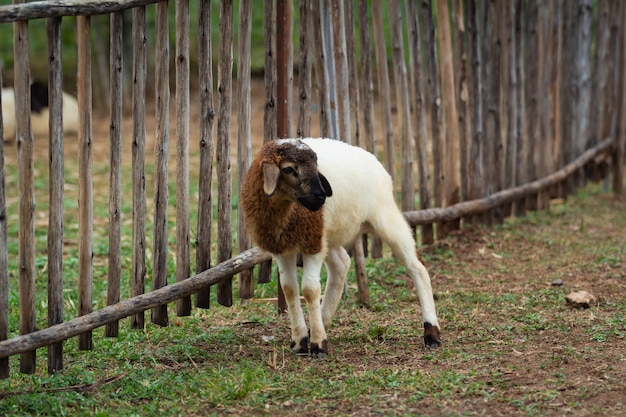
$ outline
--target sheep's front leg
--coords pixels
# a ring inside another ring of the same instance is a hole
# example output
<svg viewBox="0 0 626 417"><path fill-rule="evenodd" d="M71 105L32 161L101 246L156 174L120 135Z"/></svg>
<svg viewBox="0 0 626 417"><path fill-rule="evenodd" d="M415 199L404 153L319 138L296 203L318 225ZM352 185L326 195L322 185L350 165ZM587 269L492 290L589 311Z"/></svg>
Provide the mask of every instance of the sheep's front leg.
<svg viewBox="0 0 626 417"><path fill-rule="evenodd" d="M320 273L323 262L325 256L321 252L313 255L307 255L303 256L304 269L302 281L302 293L306 301L309 313L309 317L311 330L310 335L310 351L312 356L320 358L324 357L328 353L327 344L327 337L322 318L320 302L321 294Z"/></svg>
<svg viewBox="0 0 626 417"><path fill-rule="evenodd" d="M296 354L308 354L309 348L308 330L305 322L303 312L300 301L297 275L296 260L296 254L285 254L287 255L273 256L276 262L280 273L280 282L284 293L290 319L291 335L292 340L291 347Z"/></svg>

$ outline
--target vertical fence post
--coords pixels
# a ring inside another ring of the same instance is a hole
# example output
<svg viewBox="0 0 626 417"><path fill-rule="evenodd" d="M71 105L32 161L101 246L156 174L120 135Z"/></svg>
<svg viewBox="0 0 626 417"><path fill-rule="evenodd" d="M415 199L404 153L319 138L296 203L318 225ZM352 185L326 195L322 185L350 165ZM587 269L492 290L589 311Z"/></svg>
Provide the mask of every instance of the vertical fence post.
<svg viewBox="0 0 626 417"><path fill-rule="evenodd" d="M251 163L251 152L250 114L251 108L250 99L250 70L251 64L250 57L252 4L251 0L242 0L239 5L237 78L237 110L238 131L237 136L238 170L238 194L240 195L241 188L247 171ZM239 296L243 301L254 297L253 269L243 270L239 275ZM251 247L251 242L243 221L243 212L241 208L241 201L239 198L238 203L238 248L240 253Z"/></svg>
<svg viewBox="0 0 626 417"><path fill-rule="evenodd" d="M442 191L443 204L448 205L459 203L459 172L458 168L459 150L459 125L457 109L456 90L454 83L454 70L452 40L448 2L444 0L437 0L436 5L437 30L439 42L439 53L438 58L440 62L441 80L441 97L446 126L443 145L443 152L441 161L443 173L445 179ZM440 237L446 235L451 231L459 228L461 222L458 220L442 223Z"/></svg>
<svg viewBox="0 0 626 417"><path fill-rule="evenodd" d="M352 124L350 129L355 139L352 143L358 146L365 147L364 139L361 135L361 130L359 114L359 109L361 105L356 58L356 48L354 22L354 6L352 1L344 1L344 26L349 80L348 83L350 101L349 106ZM363 235L357 238L353 246L353 255L355 268L355 272L360 302L365 305L369 302L369 290L367 280L365 254L365 250L367 239L367 235ZM369 55L368 50L365 54Z"/></svg>
<svg viewBox="0 0 626 417"><path fill-rule="evenodd" d="M276 66L276 9L274 5L275 0L264 0L264 43L265 53L264 74L265 88L264 123L264 143L276 139L277 135L276 104L276 85L277 81ZM258 277L261 278L260 272Z"/></svg>
<svg viewBox="0 0 626 417"><path fill-rule="evenodd" d="M176 5L176 57L175 61L176 73L176 134L177 138L176 155L176 281L179 282L188 278L190 273L189 211L190 213L189 192L189 66L189 0L177 0ZM187 296L177 300L177 316L187 316L191 314L191 297Z"/></svg>
<svg viewBox="0 0 626 417"><path fill-rule="evenodd" d="M79 300L78 312L79 316L91 313L92 308L93 250L92 252L93 216L92 165L92 146L91 105L92 101L91 78L91 47L90 36L91 20L90 16L77 16L78 64L77 84L79 115L79 152L78 156L79 174ZM90 330L78 336L79 349L86 350L92 349L92 335Z"/></svg>
<svg viewBox="0 0 626 417"><path fill-rule="evenodd" d="M539 95L543 93L538 89L539 75L539 63L538 61L541 57L539 39L539 5L537 0L530 0L528 4L528 61L530 65L528 65L527 107L528 111L528 152L527 156L528 176L528 181L533 181L537 179L538 174L537 170L538 162L538 158L542 155L538 150L538 143L540 139L539 104ZM525 207L529 210L538 210L538 195L534 194L528 196Z"/></svg>
<svg viewBox="0 0 626 417"><path fill-rule="evenodd" d="M18 158L18 168L20 173L18 182L19 190L20 223L19 228L19 285L20 307L20 334L24 335L33 332L36 326L35 303L34 220L35 204L34 187L33 138L30 122L30 75L28 49L29 45L27 21L14 22L14 91L16 103L16 135ZM36 350L20 354L20 372L25 373L34 373L36 364Z"/></svg>
<svg viewBox="0 0 626 417"><path fill-rule="evenodd" d="M391 99L390 95L391 91L387 63L387 54L385 42L383 19L382 2L378 1L372 3L373 27L375 52L377 68L379 97L381 108L381 121L383 128L385 155L385 167L394 180L397 176L395 173L395 152L391 104Z"/></svg>
<svg viewBox="0 0 626 417"><path fill-rule="evenodd" d="M170 99L169 76L169 59L170 53L169 44L168 5L167 1L156 4L156 35L155 102L155 138L154 153L155 157L154 180L154 219L153 246L152 291L167 285L168 267L168 164L169 146L169 111ZM167 303L151 309L151 322L163 326L168 325Z"/></svg>
<svg viewBox="0 0 626 417"><path fill-rule="evenodd" d="M214 145L213 130L215 115L213 107L213 82L211 28L211 3L206 1L199 1L198 6L198 56L200 127L199 144L200 153L198 218L196 254L196 273L209 269L211 265L212 197L213 161ZM196 294L196 307L201 308L210 308L210 287L205 287Z"/></svg>
<svg viewBox="0 0 626 417"><path fill-rule="evenodd" d="M146 138L145 121L146 57L146 36L145 27L146 23L145 6L133 8L133 22L132 26L133 42L133 128L132 155L133 185L133 226L132 275L131 296L136 296L144 293L145 289L146 263L145 258L145 230L146 208L145 169L145 142ZM144 329L144 313L142 312L134 315L131 319L131 329Z"/></svg>
<svg viewBox="0 0 626 417"><path fill-rule="evenodd" d="M309 137L311 129L311 87L312 83L311 76L311 59L314 55L310 53L310 49L313 45L312 39L311 16L311 4L309 0L299 0L299 41L300 45L299 64L298 79L299 83L298 106L298 116L296 134L297 137Z"/></svg>
<svg viewBox="0 0 626 417"><path fill-rule="evenodd" d="M291 100L288 94L290 90L289 85L289 52L291 43L293 7L291 0L277 0L276 5L276 17L277 23L276 27L277 75L277 103L276 110L277 132L277 137L282 138L289 137L290 126L289 107ZM287 310L286 302L279 278L278 293L278 308L281 313Z"/></svg>
<svg viewBox="0 0 626 417"><path fill-rule="evenodd" d="M370 152L377 156L374 109L374 85L372 77L371 38L367 6L367 0L358 0L357 6L358 24L360 47L362 52L359 67L361 71L359 82L361 91L360 92L363 114L364 147ZM416 2L407 2L407 4L413 4Z"/></svg>
<svg viewBox="0 0 626 417"><path fill-rule="evenodd" d="M525 15L524 11L525 3L523 0L515 0L514 17L516 49L515 66L517 84L515 85L517 102L514 103L517 118L515 135L516 145L516 170L511 172L515 172L516 180L516 185L524 184L527 180L527 147L528 139L526 118L525 79L525 49L526 45L525 40ZM525 215L526 209L526 204L525 197L515 202L514 209L515 216L521 216Z"/></svg>
<svg viewBox="0 0 626 417"><path fill-rule="evenodd" d="M410 80L409 86L412 106L412 117L415 130L415 143L419 191L420 209L430 208L430 172L428 158L428 132L426 119L425 92L422 52L423 33L420 33L420 26L417 11L417 2L408 1L406 5L408 39ZM433 224L422 225L421 232L421 244L430 244L434 242Z"/></svg>
<svg viewBox="0 0 626 417"><path fill-rule="evenodd" d="M468 75L467 66L468 58L466 54L466 31L466 23L464 19L464 0L453 0L452 18L454 42L454 64L455 68L454 75L454 86L457 106L459 129L459 152L458 156L459 160L460 178L460 191L459 196L461 200L467 200L468 196L469 184L468 185L469 175L468 167L469 157L470 119L469 114Z"/></svg>
<svg viewBox="0 0 626 417"><path fill-rule="evenodd" d="M264 131L263 142L265 143L276 138L276 69L275 46L276 10L273 0L264 0L264 46L265 52L264 75L265 86L264 109ZM267 283L271 281L271 277L272 259L259 263L257 278L257 283Z"/></svg>
<svg viewBox="0 0 626 417"><path fill-rule="evenodd" d="M618 89L619 105L617 137L617 144L613 159L613 182L612 187L615 194L622 197L624 193L623 179L624 181L624 165L626 161L624 157L626 144L626 6L621 2L621 8L619 18L619 46L620 50L619 85Z"/></svg>
<svg viewBox="0 0 626 417"><path fill-rule="evenodd" d="M63 247L64 225L63 213L64 201L64 155L62 107L63 81L63 76L61 56L61 17L53 17L46 20L48 40L49 66L49 166L49 225L47 246L48 254L48 325L52 326L63 322ZM62 342L48 346L48 373L55 373L63 368L63 347Z"/></svg>
<svg viewBox="0 0 626 417"><path fill-rule="evenodd" d="M122 38L123 32L123 12L115 12L110 17L110 89L111 105L109 141L110 145L109 198L109 233L108 237L109 241L107 298L107 305L116 304L120 299L121 253L121 172L122 138L121 125L122 127L123 56ZM117 337L120 322L116 321L106 325L105 333L107 337Z"/></svg>
<svg viewBox="0 0 626 417"><path fill-rule="evenodd" d="M335 98L337 113L336 119L337 123L336 131L338 135L333 138L352 144L352 141L350 105L348 69L346 46L344 8L344 0L336 0L329 3L330 27L332 30L332 42L330 43L332 50L331 60L334 68L333 86L332 90Z"/></svg>
<svg viewBox="0 0 626 417"><path fill-rule="evenodd" d="M218 196L218 263L230 258L232 254L232 208L231 204L232 190L232 176L230 158L230 127L232 104L232 70L233 60L232 53L233 31L233 7L232 0L225 0L220 3L220 23L219 80L218 89L220 105L219 104L218 127L217 156L217 174L219 187ZM218 291L217 300L219 304L226 306L232 306L232 279L227 279L218 284Z"/></svg>
<svg viewBox="0 0 626 417"><path fill-rule="evenodd" d="M6 189L4 163L4 140L0 140L0 341L8 339L8 332L9 322L8 318L9 300L9 276L8 269L7 236L6 203ZM0 358L0 379L5 379L9 377L9 357ZM4 138L4 124L2 112L0 110L0 139ZM0 89L2 86L2 76L0 72ZM0 96L0 108L1 110L2 100Z"/></svg>
<svg viewBox="0 0 626 417"><path fill-rule="evenodd" d="M594 145L610 135L610 120L612 112L611 98L612 94L610 69L615 51L610 47L611 35L611 25L614 13L613 8L619 2L609 2L605 1L597 3L597 27L594 48L593 68L577 65L575 77L571 77L570 94L579 96L571 97L574 115L572 121L578 130L583 127L589 127L588 137L579 137L582 132L574 130L577 134L572 135L570 147L571 156L564 163L569 162L582 151L585 146ZM580 63L579 59L584 53L591 54L591 24L592 4L591 0L576 0L575 5L576 13L573 17L571 36L575 39L572 46L573 62ZM568 193L573 193L584 184L584 173L579 171L568 180ZM583 87L591 88L591 103L583 99L582 89L583 81L587 81ZM594 172L593 164L589 164L590 172ZM588 44L589 50L583 50ZM583 118L586 122L581 122L579 118ZM587 76L586 80L582 79L583 75Z"/></svg>
<svg viewBox="0 0 626 417"><path fill-rule="evenodd" d="M444 141L445 135L443 123L443 111L439 77L439 68L437 56L436 27L433 21L432 9L433 5L429 2L423 2L420 17L422 20L425 33L425 46L427 50L429 95L431 120L432 143L434 166L434 205L441 208L445 201L446 179L445 177L443 153L445 144ZM438 226L436 233L438 238L442 237L442 228Z"/></svg>
<svg viewBox="0 0 626 417"><path fill-rule="evenodd" d="M516 49L517 47L514 21L515 6L513 1L509 2L501 2L500 5L502 9L501 14L502 21L501 28L504 41L502 50L504 54L503 61L503 78L502 87L504 91L503 98L503 103L506 121L506 130L504 142L506 148L504 157L505 171L503 182L504 188L511 188L517 184L516 180L517 148L516 144L517 124L517 96ZM512 204L507 204L501 209L504 217L508 217L512 210ZM473 103L474 108L477 105Z"/></svg>
<svg viewBox="0 0 626 417"><path fill-rule="evenodd" d="M501 43L499 25L499 8L495 2L489 2L486 11L485 22L483 26L485 33L483 40L484 50L483 59L485 64L483 67L485 75L483 79L485 90L485 102L483 128L485 142L483 147L485 168L484 185L485 197L501 190L501 162L502 146L500 113ZM491 226L493 222L500 223L504 220L497 207L481 216L485 224Z"/></svg>
<svg viewBox="0 0 626 417"><path fill-rule="evenodd" d="M402 211L412 211L415 207L415 199L413 175L414 167L414 159L412 150L413 138L413 127L411 123L409 99L409 91L407 71L404 54L403 29L403 24L402 11L398 0L390 0L389 5L390 12L389 15L392 44L392 51L395 86L396 106L398 115L399 129L399 136L401 153L400 157L401 173L401 207Z"/></svg>
<svg viewBox="0 0 626 417"><path fill-rule="evenodd" d="M315 86L318 95L319 111L319 118L321 137L332 137L330 97L330 92L328 86L330 85L327 61L328 59L327 52L325 46L325 35L323 30L322 13L323 1L313 1L311 7L311 14L314 50L315 56L313 62L313 66L315 74Z"/></svg>

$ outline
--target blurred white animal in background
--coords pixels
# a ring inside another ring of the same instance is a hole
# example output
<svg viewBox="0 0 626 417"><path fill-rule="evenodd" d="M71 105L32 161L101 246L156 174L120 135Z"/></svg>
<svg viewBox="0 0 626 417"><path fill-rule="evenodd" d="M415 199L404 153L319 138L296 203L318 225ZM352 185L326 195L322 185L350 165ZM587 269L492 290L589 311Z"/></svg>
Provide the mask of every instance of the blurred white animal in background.
<svg viewBox="0 0 626 417"><path fill-rule="evenodd" d="M30 90L31 96L31 125L34 136L47 135L49 130L49 115L48 90L47 86L36 80L31 86ZM10 87L2 89L2 108L3 130L3 139L6 141L14 138L16 130L16 109L14 89ZM68 93L63 92L63 129L64 133L78 133L78 104L76 98Z"/></svg>

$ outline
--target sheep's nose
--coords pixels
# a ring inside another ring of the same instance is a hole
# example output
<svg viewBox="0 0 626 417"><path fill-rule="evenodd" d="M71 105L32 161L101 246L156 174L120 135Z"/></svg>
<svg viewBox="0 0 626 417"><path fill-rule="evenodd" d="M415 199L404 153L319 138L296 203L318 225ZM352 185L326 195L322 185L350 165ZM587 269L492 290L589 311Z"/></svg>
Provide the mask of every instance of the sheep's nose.
<svg viewBox="0 0 626 417"><path fill-rule="evenodd" d="M316 199L321 202L324 202L326 198L326 195L323 193L319 193L316 195Z"/></svg>

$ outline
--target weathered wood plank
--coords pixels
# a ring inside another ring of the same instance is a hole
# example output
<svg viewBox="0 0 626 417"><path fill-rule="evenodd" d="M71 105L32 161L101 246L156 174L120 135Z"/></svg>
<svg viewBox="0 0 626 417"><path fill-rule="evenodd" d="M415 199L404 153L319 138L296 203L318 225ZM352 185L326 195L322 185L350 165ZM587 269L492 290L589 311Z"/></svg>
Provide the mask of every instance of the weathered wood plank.
<svg viewBox="0 0 626 417"><path fill-rule="evenodd" d="M63 322L63 248L64 226L63 210L64 206L64 155L62 107L63 75L61 55L61 18L49 18L46 23L48 40L49 72L48 76L49 96L49 217L47 242L48 262L48 327ZM48 373L55 373L63 368L63 346L61 342L48 346Z"/></svg>
<svg viewBox="0 0 626 417"><path fill-rule="evenodd" d="M483 190L482 173L483 165L481 148L483 141L483 131L482 127L483 111L483 100L481 92L483 87L481 74L483 63L480 45L482 36L479 5L477 0L470 0L468 6L468 28L470 36L469 43L469 51L471 66L471 101L472 105L471 112L471 150L469 154L468 170L470 175L470 180L468 186L468 199L477 199L483 196ZM466 219L471 222L474 219Z"/></svg>
<svg viewBox="0 0 626 417"><path fill-rule="evenodd" d="M517 92L516 94L517 102L515 103L517 120L516 125L517 130L515 136L517 149L516 150L516 184L522 184L527 182L527 154L528 134L526 112L526 103L525 94L526 90L525 69L526 68L525 51L526 44L525 39L525 27L526 23L524 9L526 3L522 0L515 0L514 18L516 49L515 67L517 84L516 83ZM526 203L524 198L514 203L514 215L521 216L525 215L526 209Z"/></svg>
<svg viewBox="0 0 626 417"><path fill-rule="evenodd" d="M312 84L311 71L312 67L311 59L314 55L309 52L313 46L311 25L312 23L312 17L311 4L309 0L299 0L299 39L300 45L298 73L298 87L299 91L298 98L298 115L296 133L296 137L309 137L311 134L311 101L312 95L311 88Z"/></svg>
<svg viewBox="0 0 626 417"><path fill-rule="evenodd" d="M468 169L469 157L469 138L471 137L469 100L467 63L469 55L466 46L467 32L464 17L464 0L454 0L452 3L452 18L454 58L454 86L456 95L459 129L459 161L458 163L460 171L460 198L467 201L469 188L469 173Z"/></svg>
<svg viewBox="0 0 626 417"><path fill-rule="evenodd" d="M133 41L133 131L132 154L133 213L131 297L143 294L145 290L146 265L145 256L146 187L145 182L145 143L146 139L145 116L146 68L147 64L146 51L146 15L145 6L133 9L132 37ZM131 318L131 329L144 329L144 313L140 312Z"/></svg>
<svg viewBox="0 0 626 417"><path fill-rule="evenodd" d="M372 72L372 50L367 0L359 0L357 6L359 39L362 52L367 50L367 53L361 53L360 66L360 76L359 80L361 101L359 107L362 108L363 126L364 137L361 141L361 146L365 148L374 155L378 155L374 111L375 96L374 91L374 84ZM370 254L372 258L378 258L382 257L382 241L378 238L372 239ZM363 251L365 256L367 256L367 246ZM366 241L367 236L363 236L363 240Z"/></svg>
<svg viewBox="0 0 626 417"><path fill-rule="evenodd" d="M527 93L526 97L527 101L526 107L529 121L533 121L528 124L528 136L527 169L528 181L535 181L538 177L537 166L542 153L537 151L540 138L539 107L539 96L544 94L539 89L539 70L540 66L538 61L540 57L538 28L539 22L539 5L537 0L529 0L528 5L528 62ZM537 195L530 195L526 200L526 210L537 210L539 204Z"/></svg>
<svg viewBox="0 0 626 417"><path fill-rule="evenodd" d="M35 251L34 230L35 199L34 192L34 164L33 157L34 139L32 133L30 121L30 90L28 44L28 22L15 22L14 27L14 80L16 115L16 138L18 158L18 167L20 174L18 179L19 197L19 273L20 319L20 334L26 334L35 330L36 326L35 299L35 274L34 255ZM20 359L20 372L25 373L34 373L36 364L36 352L24 352Z"/></svg>
<svg viewBox="0 0 626 417"><path fill-rule="evenodd" d="M359 90L359 84L357 75L358 71L356 56L356 49L354 19L354 5L352 1L344 1L344 15L345 37L348 71L349 78L348 82L349 96L349 107L351 123L350 128L351 134L354 137L353 144L361 147L365 147L364 139L361 136L361 130L359 113L359 109L361 105ZM367 283L366 263L365 258L366 240L367 234L357 238L353 247L353 253L355 272L359 289L359 299L366 302L369 298L369 291Z"/></svg>
<svg viewBox="0 0 626 417"><path fill-rule="evenodd" d="M425 91L422 52L421 46L423 34L421 34L417 10L417 2L408 1L406 5L408 39L409 59L409 68L410 82L409 89L413 110L411 116L413 120L415 143L419 191L420 209L426 209L431 206L430 189L430 172L428 160L428 131L425 101ZM421 227L421 244L431 244L434 240L434 232L432 223Z"/></svg>
<svg viewBox="0 0 626 417"><path fill-rule="evenodd" d="M214 140L213 131L215 116L213 105L213 75L212 64L211 17L210 2L202 1L198 3L198 64L200 123L199 140L200 163L199 172L199 191L196 257L196 274L208 269L211 265L212 221L212 191ZM196 296L196 306L200 308L210 308L210 287L208 286L199 291Z"/></svg>
<svg viewBox="0 0 626 417"><path fill-rule="evenodd" d="M191 275L190 262L190 236L189 215L190 211L189 192L189 69L190 62L189 49L189 0L178 0L175 5L176 11L176 57L175 61L176 77L176 134L177 138L176 155L176 281L180 282ZM178 316L187 316L191 314L191 297L183 297L176 302Z"/></svg>
<svg viewBox="0 0 626 417"><path fill-rule="evenodd" d="M276 28L276 9L274 5L275 0L264 0L264 45L265 55L264 70L265 92L264 119L264 143L277 138L276 129L276 50L276 38L275 34Z"/></svg>
<svg viewBox="0 0 626 417"><path fill-rule="evenodd" d="M517 114L517 80L516 63L517 55L516 50L517 46L515 24L515 2L500 2L502 21L501 28L502 32L504 57L503 61L503 81L501 85L503 89L503 104L506 121L506 130L504 142L506 147L504 158L504 173L505 171L503 186L506 188L511 188L518 184L516 183L517 161L517 135L518 131L517 126L518 119ZM512 205L504 205L502 208L502 213L504 217L509 216L512 210Z"/></svg>
<svg viewBox="0 0 626 417"><path fill-rule="evenodd" d="M91 20L89 16L78 16L77 21L77 33L78 53L77 86L79 113L79 152L78 156L79 176L79 261L78 269L79 273L78 315L80 316L91 313L92 309L93 253L93 200L92 121L91 117L92 103L91 76L91 47L90 36ZM91 350L93 345L91 330L78 337L78 347L82 350Z"/></svg>
<svg viewBox="0 0 626 417"><path fill-rule="evenodd" d="M251 58L250 54L251 46L251 28L252 6L251 0L241 0L239 5L238 28L238 41L237 80L237 114L238 128L237 132L238 180L238 194L240 194L243 182L252 158L250 123L251 104L250 77ZM239 283L238 292L241 299L246 300L254 297L254 279L253 269L242 271L239 275ZM238 249L240 253L251 247L251 242L243 220L243 212L241 208L241 200L238 199Z"/></svg>
<svg viewBox="0 0 626 417"><path fill-rule="evenodd" d="M0 359L5 357L32 350L49 344L58 342L120 319L136 314L164 303L168 303L197 292L200 288L218 283L224 280L230 280L233 275L258 263L270 259L269 255L257 248L253 248L217 265L209 270L202 272L183 281L138 296L133 298L124 300L117 304L71 320L39 331L0 342Z"/></svg>
<svg viewBox="0 0 626 417"><path fill-rule="evenodd" d="M619 39L620 45L620 63L619 73L620 75L618 87L619 97L619 111L617 116L618 120L616 151L613 156L613 171L612 188L614 193L619 196L624 196L624 187L623 183L624 177L624 172L626 140L626 6L621 2Z"/></svg>
<svg viewBox="0 0 626 417"><path fill-rule="evenodd" d="M485 72L484 82L485 89L483 130L485 143L483 148L484 152L485 172L484 183L485 197L502 189L501 166L501 156L502 152L500 96L501 62L501 43L499 25L499 8L495 2L489 2L486 12L484 28L486 32L483 39L485 52L483 55ZM503 217L498 209L491 212L486 212L482 217L484 224L502 223Z"/></svg>
<svg viewBox="0 0 626 417"><path fill-rule="evenodd" d="M428 78L430 109L430 122L432 142L432 151L434 166L434 190L433 194L434 198L434 205L441 208L445 202L444 195L446 188L443 153L445 149L445 133L443 123L443 113L441 91L439 76L439 68L437 55L435 26L433 20L432 2L422 2L420 16L421 24L424 29L424 45L427 52L428 70ZM436 230L437 238L443 237L439 225Z"/></svg>
<svg viewBox="0 0 626 417"><path fill-rule="evenodd" d="M220 3L220 33L218 93L219 99L217 157L218 201L218 246L217 250L218 262L222 262L232 257L232 208L231 204L232 192L232 175L230 157L230 126L232 106L232 74L233 58L232 54L233 32L232 22L233 18L233 7L232 0L225 0ZM232 306L232 279L226 279L221 281L218 287L217 302L225 306Z"/></svg>
<svg viewBox="0 0 626 417"><path fill-rule="evenodd" d="M356 56L356 47L354 21L354 5L352 1L344 1L343 8L346 55L348 72L348 86L350 118L351 143L364 148L365 146L361 133L359 110L361 103L359 91L358 72L358 68Z"/></svg>
<svg viewBox="0 0 626 417"><path fill-rule="evenodd" d="M109 223L109 248L107 282L107 305L116 304L120 299L121 255L121 168L122 142L123 82L122 78L123 70L123 50L122 46L123 24L123 12L115 12L110 17L110 94L111 104L109 140L110 144L109 197L109 209L108 213ZM105 333L107 337L117 337L119 324L116 320L106 325Z"/></svg>
<svg viewBox="0 0 626 417"><path fill-rule="evenodd" d="M320 2L312 2L312 25L315 56L313 64L315 75L315 86L318 95L320 128L321 136L326 137L332 137L330 94L329 87L330 83L328 69L328 57L324 46L325 42L325 35L322 26L322 6Z"/></svg>
<svg viewBox="0 0 626 417"><path fill-rule="evenodd" d="M277 137L282 138L291 137L291 110L289 104L291 102L290 69L290 54L292 50L291 42L282 42L279 40L288 39L292 39L293 27L293 5L291 1L287 0L277 0L276 6L277 12L277 21L276 32L277 44L276 48L277 62L276 68L277 72L277 106L276 110L277 132Z"/></svg>
<svg viewBox="0 0 626 417"><path fill-rule="evenodd" d="M397 113L397 119L399 123L399 136L401 153L400 157L401 173L401 207L403 211L411 211L415 209L414 175L413 137L413 126L411 125L408 77L404 54L403 29L403 21L402 10L398 0L390 0L389 5L389 13L394 76Z"/></svg>
<svg viewBox="0 0 626 417"><path fill-rule="evenodd" d="M4 5L0 6L0 23L7 22L24 21L33 19L68 16L108 14L140 6L156 3L164 0L49 0L45 1L35 1L22 4Z"/></svg>
<svg viewBox="0 0 626 417"><path fill-rule="evenodd" d="M395 168L395 139L394 139L391 103L391 90L387 62L387 55L385 41L383 21L382 2L376 1L372 5L374 41L376 61L376 67L378 79L378 86L380 105L381 121L383 128L385 155L385 166L392 178L396 179Z"/></svg>
<svg viewBox="0 0 626 417"><path fill-rule="evenodd" d="M293 3L289 0L276 0L276 37L277 41L276 50L276 134L278 138L282 138L291 137L291 113L290 109L291 97L290 78L291 72L290 68L291 64L290 53L292 51L291 42L280 42L281 39L292 39L293 27ZM280 276L278 273L278 309L281 314L287 311L287 305L280 280Z"/></svg>
<svg viewBox="0 0 626 417"><path fill-rule="evenodd" d="M154 219L153 246L152 291L167 285L168 267L168 177L169 137L169 107L170 103L169 72L169 58L170 54L169 41L168 4L166 2L157 4L156 11L156 38L155 53L156 57L155 80L155 119L156 123L154 153L155 157L154 176ZM163 326L168 324L167 304L156 307L151 310L151 322Z"/></svg>
<svg viewBox="0 0 626 417"><path fill-rule="evenodd" d="M550 85L548 83L548 75L551 67L550 34L550 14L551 2L542 2L538 8L538 29L537 33L538 55L538 70L537 89L541 92L538 102L539 107L538 111L539 139L537 145L537 177L541 178L551 172L548 168L548 159L551 158L551 150L547 147L549 135L547 127L549 122ZM538 209L544 209L549 207L549 194L547 190L538 195Z"/></svg>
<svg viewBox="0 0 626 417"><path fill-rule="evenodd" d="M450 14L447 0L436 0L437 11L436 15L439 46L439 54L441 81L441 96L443 109L443 117L445 117L445 132L441 164L444 181L442 192L443 204L447 206L460 202L459 172L458 167L460 138L456 94L456 89L454 85L454 70L452 42L452 35L450 23ZM453 221L449 223L442 223L440 237L460 227L460 221Z"/></svg>
<svg viewBox="0 0 626 417"><path fill-rule="evenodd" d="M337 128L338 136L335 138L347 143L352 144L350 104L348 69L345 31L344 0L337 0L330 3L331 26L333 35L332 38L333 55L335 71L335 79L334 81L338 124Z"/></svg>
<svg viewBox="0 0 626 417"><path fill-rule="evenodd" d="M264 75L265 84L264 115L264 131L263 142L265 143L276 138L276 70L275 47L276 9L274 6L274 0L264 0L264 48L265 52ZM260 264L258 268L257 283L268 283L271 279L271 273L272 261L269 260Z"/></svg>
<svg viewBox="0 0 626 417"><path fill-rule="evenodd" d="M9 286L7 232L6 199L6 189L4 163L4 141L0 139L0 341L8 339L8 334L9 322L8 318L9 300ZM8 358L0 358L0 379L5 379L9 377L9 363ZM4 124L2 112L0 110L0 138L4 137ZM0 72L0 89L2 86L2 76ZM2 108L2 100L0 96L0 108Z"/></svg>
<svg viewBox="0 0 626 417"><path fill-rule="evenodd" d="M358 0L357 4L358 26L360 46L362 51L359 64L360 72L359 83L360 81L360 92L363 114L364 148L375 155L377 155L377 147L375 129L374 102L374 86L372 74L371 38L367 4L367 0Z"/></svg>

